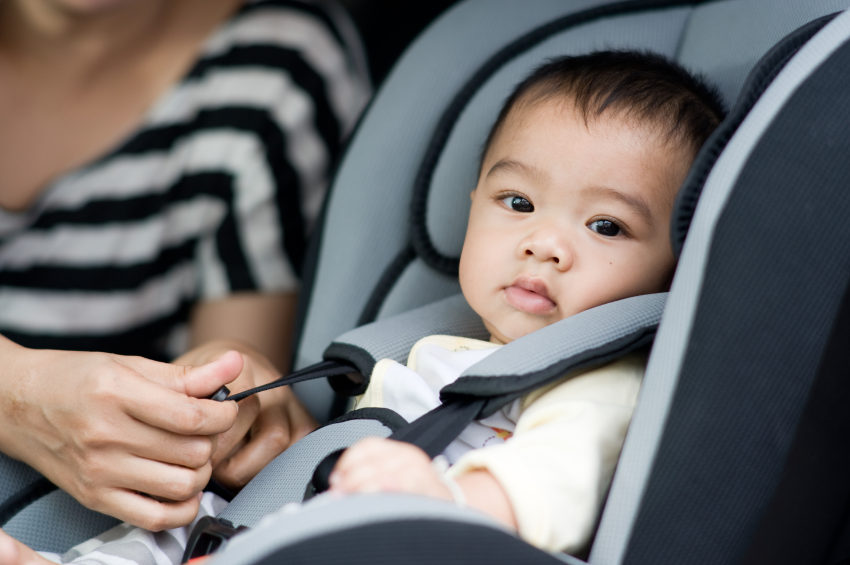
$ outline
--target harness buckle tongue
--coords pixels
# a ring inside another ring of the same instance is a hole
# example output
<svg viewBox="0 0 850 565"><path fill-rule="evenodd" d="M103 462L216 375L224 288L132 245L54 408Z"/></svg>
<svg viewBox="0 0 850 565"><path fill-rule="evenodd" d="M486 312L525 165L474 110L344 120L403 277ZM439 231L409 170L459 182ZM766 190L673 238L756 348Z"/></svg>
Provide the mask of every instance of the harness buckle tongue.
<svg viewBox="0 0 850 565"><path fill-rule="evenodd" d="M241 531L246 530L247 526L240 526L236 527L228 520L211 516L205 516L198 521L188 537L186 547L180 563L186 563L194 559L208 555L222 548L229 539Z"/></svg>

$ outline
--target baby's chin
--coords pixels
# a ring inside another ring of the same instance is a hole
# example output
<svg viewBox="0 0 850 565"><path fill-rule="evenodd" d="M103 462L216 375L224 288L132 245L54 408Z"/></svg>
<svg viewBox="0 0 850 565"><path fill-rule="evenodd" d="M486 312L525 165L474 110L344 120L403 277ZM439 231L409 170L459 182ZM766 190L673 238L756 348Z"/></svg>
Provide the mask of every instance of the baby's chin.
<svg viewBox="0 0 850 565"><path fill-rule="evenodd" d="M512 328L512 331L501 331L497 328L487 324L487 328L490 334L490 342L493 343L503 345L550 325L549 323L543 323L537 324L524 325L520 328Z"/></svg>

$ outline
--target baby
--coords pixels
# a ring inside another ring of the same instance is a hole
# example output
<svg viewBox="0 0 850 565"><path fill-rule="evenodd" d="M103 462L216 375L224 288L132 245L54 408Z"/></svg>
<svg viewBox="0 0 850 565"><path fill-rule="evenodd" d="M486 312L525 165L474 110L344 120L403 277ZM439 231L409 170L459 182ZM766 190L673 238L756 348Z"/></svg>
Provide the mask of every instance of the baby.
<svg viewBox="0 0 850 565"><path fill-rule="evenodd" d="M416 381L409 373L426 373L419 381L440 383L422 405L436 405L438 390L493 348L592 307L626 297L667 290L675 264L669 234L673 201L700 146L723 118L723 105L713 90L681 68L657 56L631 52L600 52L585 56L561 58L546 64L521 83L506 103L487 140L472 201L459 271L462 293L491 335L490 343L445 336L426 337L411 350L407 369L389 361L379 363L360 406L376 405L381 397L399 398L399 389ZM344 453L330 478L332 492L399 491L463 501L514 528L526 541L549 550L579 552L590 539L622 445L644 369L643 357L630 357L572 378L519 400L483 425L494 429L489 435L467 431L445 451L453 467L444 475L421 450L409 444L381 439L362 440Z"/></svg>

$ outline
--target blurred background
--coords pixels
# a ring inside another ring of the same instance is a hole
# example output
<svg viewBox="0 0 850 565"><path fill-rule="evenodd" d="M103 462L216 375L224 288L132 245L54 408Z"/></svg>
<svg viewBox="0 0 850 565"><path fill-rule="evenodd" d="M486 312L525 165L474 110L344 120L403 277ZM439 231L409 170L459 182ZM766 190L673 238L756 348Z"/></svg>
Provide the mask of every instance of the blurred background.
<svg viewBox="0 0 850 565"><path fill-rule="evenodd" d="M361 33L369 59L373 85L378 86L406 46L435 18L458 0L340 0L341 4L349 11Z"/></svg>

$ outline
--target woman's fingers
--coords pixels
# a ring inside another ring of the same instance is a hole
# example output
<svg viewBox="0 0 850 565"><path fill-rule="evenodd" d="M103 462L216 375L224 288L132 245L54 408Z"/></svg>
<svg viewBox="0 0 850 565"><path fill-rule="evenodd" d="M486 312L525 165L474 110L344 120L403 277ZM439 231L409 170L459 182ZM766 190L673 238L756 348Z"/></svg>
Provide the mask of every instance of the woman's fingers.
<svg viewBox="0 0 850 565"><path fill-rule="evenodd" d="M256 411L249 416L244 406L240 406L239 420L245 419L246 428L242 428L238 424L219 438L219 453L223 454L220 460L213 458L215 478L223 484L232 488L240 488L282 452L316 427L316 422L287 386L265 392L261 395L241 401L240 405L254 399L250 406ZM226 452L220 447L225 440L228 447ZM236 438L233 432L242 434Z"/></svg>
<svg viewBox="0 0 850 565"><path fill-rule="evenodd" d="M13 538L0 529L0 565L54 565L54 563L43 557L33 550L17 540Z"/></svg>
<svg viewBox="0 0 850 565"><path fill-rule="evenodd" d="M160 531L187 525L196 517L199 508L201 495L198 494L186 500L178 501L161 500L127 489L111 489L104 493L103 500L111 508L119 509L114 516L135 526L152 531Z"/></svg>

